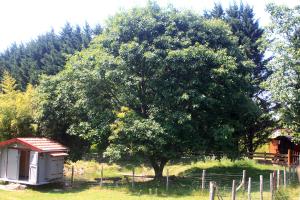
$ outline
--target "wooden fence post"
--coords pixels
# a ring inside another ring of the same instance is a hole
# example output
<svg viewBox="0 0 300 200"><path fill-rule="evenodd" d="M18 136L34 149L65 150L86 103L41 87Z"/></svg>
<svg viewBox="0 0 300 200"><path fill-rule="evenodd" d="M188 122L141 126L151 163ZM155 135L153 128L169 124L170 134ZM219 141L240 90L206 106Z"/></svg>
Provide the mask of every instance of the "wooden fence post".
<svg viewBox="0 0 300 200"><path fill-rule="evenodd" d="M270 173L270 200L273 200L273 187L274 189L273 180L273 173Z"/></svg>
<svg viewBox="0 0 300 200"><path fill-rule="evenodd" d="M246 180L246 170L243 170L242 182L243 184L243 190L246 191L246 183L247 185Z"/></svg>
<svg viewBox="0 0 300 200"><path fill-rule="evenodd" d="M166 190L168 193L169 185L169 169L167 169L166 176Z"/></svg>
<svg viewBox="0 0 300 200"><path fill-rule="evenodd" d="M135 175L135 171L133 167L132 172L132 188L134 188L134 183L135 179L134 181Z"/></svg>
<svg viewBox="0 0 300 200"><path fill-rule="evenodd" d="M235 200L236 200L236 187L235 180L233 180L232 185L232 198L230 199Z"/></svg>
<svg viewBox="0 0 300 200"><path fill-rule="evenodd" d="M248 184L248 200L251 200L251 177L249 177Z"/></svg>
<svg viewBox="0 0 300 200"><path fill-rule="evenodd" d="M210 181L209 185L210 185L209 200L214 200L215 192L215 187L214 182Z"/></svg>
<svg viewBox="0 0 300 200"><path fill-rule="evenodd" d="M284 188L286 188L287 184L286 170L286 166L284 169L284 175L283 180Z"/></svg>
<svg viewBox="0 0 300 200"><path fill-rule="evenodd" d="M292 154L291 149L288 149L288 166L291 166L292 162Z"/></svg>
<svg viewBox="0 0 300 200"><path fill-rule="evenodd" d="M291 166L289 166L288 171L288 184L291 184Z"/></svg>
<svg viewBox="0 0 300 200"><path fill-rule="evenodd" d="M296 172L296 167L294 166L292 166L292 180L295 180Z"/></svg>
<svg viewBox="0 0 300 200"><path fill-rule="evenodd" d="M202 185L201 184L202 192L205 188L205 182L206 170L203 170L202 173L202 181L201 179Z"/></svg>
<svg viewBox="0 0 300 200"><path fill-rule="evenodd" d="M103 185L103 163L101 166L100 176L101 174L100 181L100 187L104 186Z"/></svg>
<svg viewBox="0 0 300 200"><path fill-rule="evenodd" d="M260 175L260 200L263 200L263 175Z"/></svg>
<svg viewBox="0 0 300 200"><path fill-rule="evenodd" d="M280 186L280 180L281 182L280 175L280 171L278 168L277 173L277 187L279 190Z"/></svg>
<svg viewBox="0 0 300 200"><path fill-rule="evenodd" d="M73 187L74 179L74 165L72 165L71 174L71 187Z"/></svg>
<svg viewBox="0 0 300 200"><path fill-rule="evenodd" d="M274 170L273 173L273 192L275 192L277 188L277 179L276 170Z"/></svg>

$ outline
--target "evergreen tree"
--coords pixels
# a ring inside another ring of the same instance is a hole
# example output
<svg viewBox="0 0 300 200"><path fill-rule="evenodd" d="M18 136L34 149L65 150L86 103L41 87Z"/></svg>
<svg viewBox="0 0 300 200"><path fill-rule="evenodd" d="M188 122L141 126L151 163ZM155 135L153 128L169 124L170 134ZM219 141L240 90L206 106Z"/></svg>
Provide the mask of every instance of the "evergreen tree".
<svg viewBox="0 0 300 200"><path fill-rule="evenodd" d="M240 5L234 4L229 6L229 7L224 13L221 4L216 4L212 10L205 13L205 18L220 18L226 21L231 27L232 32L238 39L238 45L242 48L244 56L251 60L253 67L249 68L243 68L244 72L250 78L248 78L251 83L251 86L248 91L248 95L250 99L249 103L253 105L253 112L246 117L241 119L244 125L243 131L244 133L244 137L243 141L245 150L252 152L261 144L265 142L269 134L274 123L271 119L270 112L270 106L265 97L265 90L260 86L270 75L270 71L267 67L268 59L265 58L265 49L263 43L264 29L259 26L259 21L255 17L253 9L248 4L244 5L241 1Z"/></svg>
<svg viewBox="0 0 300 200"><path fill-rule="evenodd" d="M100 26L98 26L93 30L86 22L84 29L77 25L74 29L68 22L63 28L60 34L56 34L53 30L37 37L36 39L31 41L26 44L22 44L18 45L14 43L6 50L0 54L0 75L1 77L6 69L16 80L20 89L25 90L28 83L37 84L41 74L54 75L63 69L68 55L87 47L89 43L95 34L99 34L102 30Z"/></svg>

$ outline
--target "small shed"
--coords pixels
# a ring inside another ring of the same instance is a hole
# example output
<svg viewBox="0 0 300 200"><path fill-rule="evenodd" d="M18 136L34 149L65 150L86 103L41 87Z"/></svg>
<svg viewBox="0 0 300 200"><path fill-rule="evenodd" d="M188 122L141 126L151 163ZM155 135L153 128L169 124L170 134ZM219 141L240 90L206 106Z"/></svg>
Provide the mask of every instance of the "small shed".
<svg viewBox="0 0 300 200"><path fill-rule="evenodd" d="M286 129L276 129L272 134L270 138L269 148L269 152L272 153L277 154L288 154L288 150L290 150L294 153L292 154L299 153L300 151L300 145L293 142L293 138L292 133L290 130Z"/></svg>
<svg viewBox="0 0 300 200"><path fill-rule="evenodd" d="M0 143L0 180L5 181L14 182L23 184L34 185L40 185L61 180L63 177L64 159L68 154L68 148L56 142L47 138L38 138L16 138L1 142Z"/></svg>

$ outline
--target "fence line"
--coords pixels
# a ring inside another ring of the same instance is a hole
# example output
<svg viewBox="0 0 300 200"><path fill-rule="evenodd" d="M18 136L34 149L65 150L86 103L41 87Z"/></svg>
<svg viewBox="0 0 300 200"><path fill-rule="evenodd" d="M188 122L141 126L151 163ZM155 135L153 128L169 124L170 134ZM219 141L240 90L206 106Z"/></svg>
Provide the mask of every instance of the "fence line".
<svg viewBox="0 0 300 200"><path fill-rule="evenodd" d="M285 166L284 170L275 170L271 173L268 174L270 178L259 176L259 181L255 181L258 177L250 177L251 174L247 174L246 170L242 170L240 174L232 174L210 173L203 168L202 172L187 176L170 176L169 169L166 167L166 176L163 178L165 186L165 192L169 193L170 189L178 187L192 187L199 191L210 191L210 198L215 199L215 198L219 199L228 198L231 190L231 199L233 200L237 199L237 195L244 195L243 199L253 200L256 198L251 195L256 191L259 190L259 198L257 199L263 200L265 193L269 193L266 196L273 200L276 195L279 195L280 189L284 189L296 179L296 172L295 167L286 168ZM136 174L134 167L131 174L123 174L123 177L105 177L103 165L101 165L100 172L100 178L96 180L101 187L108 185L117 187L128 184L128 186L135 190L139 190L139 186L138 182L145 182L148 180L153 180L154 176ZM74 166L72 166L72 177L70 181L72 186L76 179L74 181ZM188 180L188 186L186 185L184 180ZM157 189L155 189L155 193L157 193ZM127 180L126 183L122 181ZM213 189L213 191L209 190Z"/></svg>

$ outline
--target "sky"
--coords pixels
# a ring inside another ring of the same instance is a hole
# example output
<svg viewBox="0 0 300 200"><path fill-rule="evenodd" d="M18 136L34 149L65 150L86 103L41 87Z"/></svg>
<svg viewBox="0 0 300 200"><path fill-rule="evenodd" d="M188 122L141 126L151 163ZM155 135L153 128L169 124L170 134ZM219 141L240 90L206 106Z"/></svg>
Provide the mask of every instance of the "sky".
<svg viewBox="0 0 300 200"><path fill-rule="evenodd" d="M120 10L128 9L135 6L143 6L147 4L147 0L65 0L0 0L0 52L4 50L14 42L18 44L22 42L25 43L35 38L39 35L51 30L52 28L58 33L67 21L74 25L78 24L82 25L87 21L91 26L98 24L104 25L107 18ZM225 8L226 7L234 2L233 0L156 0L159 5L164 6L171 4L180 9L191 9L200 13L207 9L211 9L215 2L221 2ZM256 16L260 21L262 25L266 25L269 21L269 17L265 11L265 5L270 2L274 2L277 4L284 4L289 6L293 6L300 4L300 0L244 0L243 2L253 6ZM240 0L236 0L236 2L240 2Z"/></svg>

